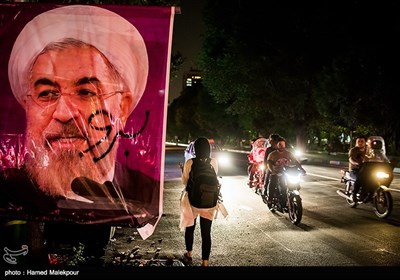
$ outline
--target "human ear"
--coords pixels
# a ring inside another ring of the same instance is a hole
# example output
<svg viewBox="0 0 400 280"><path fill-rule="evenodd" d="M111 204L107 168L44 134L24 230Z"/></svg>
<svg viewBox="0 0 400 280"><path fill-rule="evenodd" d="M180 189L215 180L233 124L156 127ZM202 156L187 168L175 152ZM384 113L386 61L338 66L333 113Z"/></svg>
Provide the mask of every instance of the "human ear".
<svg viewBox="0 0 400 280"><path fill-rule="evenodd" d="M122 97L120 105L121 113L121 119L123 122L125 124L131 112L131 107L133 102L133 98L131 92L127 91L122 94Z"/></svg>

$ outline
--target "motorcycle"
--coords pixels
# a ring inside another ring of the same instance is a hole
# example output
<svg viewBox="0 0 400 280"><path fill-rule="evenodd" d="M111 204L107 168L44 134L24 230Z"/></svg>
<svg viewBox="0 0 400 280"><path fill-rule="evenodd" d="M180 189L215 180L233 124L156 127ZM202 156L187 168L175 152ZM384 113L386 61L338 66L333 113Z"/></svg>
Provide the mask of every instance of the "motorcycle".
<svg viewBox="0 0 400 280"><path fill-rule="evenodd" d="M284 166L279 174L278 172L278 183L275 188L271 190L272 194L268 192L266 196L267 205L271 212L275 213L276 211L289 214L289 218L293 224L298 225L301 221L303 212L302 201L300 194L301 185L300 187L301 176L306 175L303 169L297 166ZM271 195L271 198L268 197Z"/></svg>
<svg viewBox="0 0 400 280"><path fill-rule="evenodd" d="M385 146L383 138L379 136L372 136L368 138L366 146L366 155L364 161L360 167L357 177L360 183L360 190L356 195L356 200L353 202L353 194L354 184L356 180L349 171L342 170L342 174L341 183L344 183L344 189L337 190L337 193L342 197L344 197L351 208L355 208L361 204L372 203L374 212L378 218L385 219L391 214L393 207L393 199L389 189L389 187L393 179L393 167L385 154Z"/></svg>
<svg viewBox="0 0 400 280"><path fill-rule="evenodd" d="M261 163L252 163L256 165L255 170L252 181L249 180L249 184L250 188L254 188L256 194L261 194L264 186L264 182L265 166L263 162L259 162Z"/></svg>
<svg viewBox="0 0 400 280"><path fill-rule="evenodd" d="M264 174L265 172L264 159L266 147L268 143L268 139L261 137L254 141L252 145L252 149L248 156L249 164L247 169L248 173L249 179L248 184L250 188L255 188L255 193L260 195L264 184Z"/></svg>

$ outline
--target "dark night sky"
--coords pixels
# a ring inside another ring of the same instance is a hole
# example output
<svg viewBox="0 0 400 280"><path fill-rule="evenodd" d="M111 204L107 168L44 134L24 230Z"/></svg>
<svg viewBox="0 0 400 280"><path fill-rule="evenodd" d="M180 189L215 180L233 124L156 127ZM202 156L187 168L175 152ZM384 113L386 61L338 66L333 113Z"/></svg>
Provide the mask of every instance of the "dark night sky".
<svg viewBox="0 0 400 280"><path fill-rule="evenodd" d="M179 51L186 59L182 67L178 77L170 82L169 93L169 103L180 95L182 88L182 77L184 72L188 71L191 67L196 68L195 58L201 48L202 40L203 25L201 17L204 0L181 0L181 14L176 14L174 20L174 24L172 48L172 53Z"/></svg>
<svg viewBox="0 0 400 280"><path fill-rule="evenodd" d="M399 5L394 5L395 1L384 1L378 5L373 3L366 4L364 9L360 9L352 10L346 6L346 1L331 1L323 2L317 1L319 4L314 7L313 1L306 1L309 9L306 14L312 16L311 20L319 21L325 18L318 14L318 7L323 11L323 15L330 16L326 23L331 23L331 25L321 28L321 36L317 39L317 43L322 44L321 48L325 46L331 47L336 51L340 48L344 48L347 41L356 39L365 40L359 43L366 45L371 44L382 44L393 36L389 33L395 29L391 27L390 31L385 31L384 27L393 24L393 18L398 18ZM186 59L177 78L170 81L169 94L169 103L180 95L182 88L182 77L184 72L188 71L192 67L197 69L195 59L202 46L202 35L204 32L204 24L202 21L202 11L205 0L181 0L181 14L175 14L172 47L172 53L179 51ZM350 31L341 20L337 20L338 26L334 25L336 18L340 19L347 16L351 29ZM289 4L288 11L282 15L297 13L291 10ZM332 6L332 9L322 9L327 6ZM332 51L329 49L320 53ZM343 31L346 31L342 37ZM332 34L328 32L337 32Z"/></svg>

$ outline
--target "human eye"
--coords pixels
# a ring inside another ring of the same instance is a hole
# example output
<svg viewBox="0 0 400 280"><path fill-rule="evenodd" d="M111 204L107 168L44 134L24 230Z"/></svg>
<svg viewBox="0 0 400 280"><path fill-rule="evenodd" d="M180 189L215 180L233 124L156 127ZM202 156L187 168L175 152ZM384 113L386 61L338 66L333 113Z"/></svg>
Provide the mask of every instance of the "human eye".
<svg viewBox="0 0 400 280"><path fill-rule="evenodd" d="M44 90L40 92L39 93L37 96L37 100L41 102L46 102L56 100L59 98L60 94L61 93L55 90Z"/></svg>
<svg viewBox="0 0 400 280"><path fill-rule="evenodd" d="M89 89L83 88L85 89L79 89L77 92L78 97L84 100L90 100L99 96L99 93L97 91Z"/></svg>

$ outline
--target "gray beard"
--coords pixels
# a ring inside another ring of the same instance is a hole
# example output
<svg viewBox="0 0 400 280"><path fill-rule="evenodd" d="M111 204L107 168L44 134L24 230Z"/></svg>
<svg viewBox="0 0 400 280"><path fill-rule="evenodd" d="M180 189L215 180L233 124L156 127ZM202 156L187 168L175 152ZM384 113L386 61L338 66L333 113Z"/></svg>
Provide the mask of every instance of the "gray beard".
<svg viewBox="0 0 400 280"><path fill-rule="evenodd" d="M106 174L109 169L102 169L103 166L102 161L108 162L105 158L96 164L93 160L92 156L87 154L82 157L78 156L80 151L74 150L64 150L57 153L57 154L42 147L40 148L36 147L28 149L33 156L26 163L26 167L31 177L38 185L41 190L52 196L66 196L71 190L71 184L74 179L81 176L86 177L100 183L104 183ZM107 158L111 155L107 155Z"/></svg>

